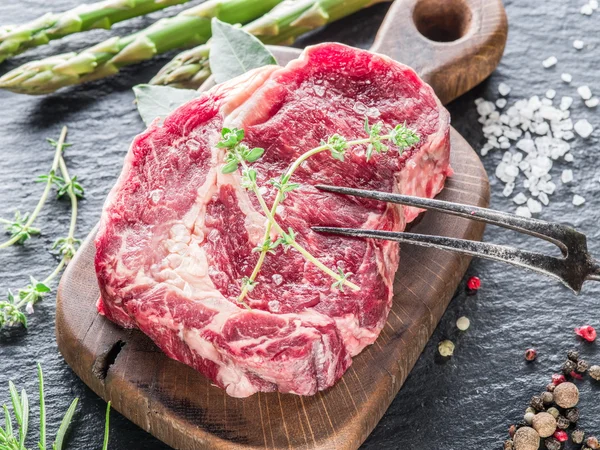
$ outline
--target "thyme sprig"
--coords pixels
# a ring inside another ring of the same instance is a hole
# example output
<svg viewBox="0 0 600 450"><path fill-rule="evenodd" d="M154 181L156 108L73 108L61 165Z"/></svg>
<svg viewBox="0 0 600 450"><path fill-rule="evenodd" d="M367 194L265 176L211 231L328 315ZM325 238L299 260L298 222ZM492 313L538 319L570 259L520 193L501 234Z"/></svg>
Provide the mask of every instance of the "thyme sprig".
<svg viewBox="0 0 600 450"><path fill-rule="evenodd" d="M22 312L23 307L29 314L33 313L34 305L41 301L51 290L49 285L60 273L73 257L81 241L75 238L76 224L78 212L78 192L83 194L83 189L78 184L75 177L71 178L62 154L65 144L67 129L65 126L58 141L49 140L56 146L55 156L52 168L45 179L46 185L42 198L31 217L25 219L19 216L21 230L5 243L10 245L24 241L32 234L32 230L40 230L31 226L46 200L53 185L56 185L56 170L60 170L61 176L61 186L65 186L64 193L69 197L71 204L71 218L67 236L57 239L51 248L56 250L60 256L60 261L53 271L41 281L30 276L30 283L24 288L19 289L16 294L9 290L7 294L7 299L0 302L0 329L18 324L27 327L27 316Z"/></svg>
<svg viewBox="0 0 600 450"><path fill-rule="evenodd" d="M5 423L4 427L0 427L0 450L26 450L25 443L30 423L30 413L29 398L27 392L23 389L20 395L13 382L9 380L9 392L16 429L13 428L13 419L6 404L3 405ZM39 388L39 411L40 413L38 450L47 450L46 407L44 387L44 379L41 366L38 362L37 369ZM53 450L62 450L66 434L76 410L79 398L74 398L62 419L51 448ZM108 450L110 402L107 403L104 436L102 450Z"/></svg>
<svg viewBox="0 0 600 450"><path fill-rule="evenodd" d="M357 292L360 288L348 279L353 273L346 273L339 267L331 269L322 263L297 243L295 230L289 228L287 234L274 218L277 208L289 193L298 188L300 184L291 182L291 177L304 161L318 153L329 151L333 158L343 161L348 148L359 145L367 145L366 160L370 159L374 153L386 153L390 148L383 142L392 142L401 152L419 142L419 135L404 124L396 126L386 134L383 134L384 123L379 122L371 126L367 117L363 126L368 137L349 141L337 133L331 136L319 146L306 152L296 159L279 179L272 179L268 181L278 191L270 210L258 188L256 170L249 168L247 164L256 161L264 154L264 149L251 149L241 142L244 138L244 129L222 129L222 139L216 147L228 149L225 159L225 165L222 169L223 173L232 173L242 167L241 186L255 193L263 211L268 218L262 243L253 250L261 253L252 274L242 280L242 289L237 301L247 306L244 301L245 296L257 286L256 278L268 253L273 253L279 245L297 250L301 255L335 280L331 287L342 290L346 286ZM280 236L274 243L270 237L273 228Z"/></svg>

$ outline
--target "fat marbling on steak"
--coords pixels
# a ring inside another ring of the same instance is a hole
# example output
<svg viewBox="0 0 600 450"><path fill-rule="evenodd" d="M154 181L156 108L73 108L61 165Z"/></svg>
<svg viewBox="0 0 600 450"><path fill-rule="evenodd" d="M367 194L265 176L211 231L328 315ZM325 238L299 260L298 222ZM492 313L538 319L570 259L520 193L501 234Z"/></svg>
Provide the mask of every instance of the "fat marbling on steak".
<svg viewBox="0 0 600 450"><path fill-rule="evenodd" d="M311 231L311 226L343 226L400 231L419 213L416 209L320 192L312 186L323 183L431 197L440 191L449 173L449 116L429 86L409 68L386 57L338 44L324 44L307 48L300 58L283 67L267 66L217 86L176 110L160 124L156 123L132 142L121 176L106 201L97 238L95 263L101 294L98 311L123 327L141 329L170 357L192 366L234 397L246 397L260 390L310 395L334 385L351 364L353 357L375 341L386 321L392 302L394 276L399 264L398 243L321 235ZM222 127L244 128L248 146L265 148L264 156L254 164L266 202L271 205L276 193L267 180L279 177L294 159L336 132L349 139L364 138L364 117L383 122L387 129L403 123L420 133L420 143L401 154L394 149L366 160L364 146L349 149L343 162L324 152L306 161L292 178L301 184L278 208L276 218L285 230L291 226L297 233L297 241L326 265L353 273L351 280L361 288L359 292L332 288L332 280L295 251L278 247L275 254L269 255L257 279L258 284L246 299L251 311L237 303L242 278L251 274L259 255L251 250L262 241L266 220L254 195L240 187L240 173L222 174L225 150L216 148Z"/></svg>

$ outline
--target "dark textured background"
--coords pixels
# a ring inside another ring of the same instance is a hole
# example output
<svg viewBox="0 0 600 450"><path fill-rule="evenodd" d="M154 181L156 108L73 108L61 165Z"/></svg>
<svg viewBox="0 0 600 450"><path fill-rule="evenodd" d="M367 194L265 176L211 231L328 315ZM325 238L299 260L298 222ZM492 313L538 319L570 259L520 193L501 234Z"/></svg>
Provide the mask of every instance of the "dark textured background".
<svg viewBox="0 0 600 450"><path fill-rule="evenodd" d="M466 297L461 287L419 361L383 419L364 444L364 449L500 449L509 424L520 419L531 396L542 390L570 347L578 347L591 362L600 363L597 344L584 344L574 337L573 327L587 323L600 327L599 285L588 284L579 298L552 281L495 263L475 261L468 272L480 276L484 285L476 296ZM78 225L78 235L83 238L98 220L103 201L121 169L122 160L132 138L144 128L133 105L132 85L147 81L169 59L165 57L124 71L121 76L66 90L52 96L35 98L0 92L0 217L10 217L15 210L31 211L42 188L31 180L51 166L52 151L44 137L57 137L63 124L70 126L69 141L75 144L67 153L67 164L87 188ZM497 84L503 80L512 87L511 99L537 94L541 96L552 86L561 95L574 96L573 118L586 118L596 127L600 127L597 110L584 107L574 88L585 83L600 95L598 32L600 11L590 18L578 14L583 0L505 1L510 27L506 53L497 71L487 81L449 106L454 126L477 150L484 142L473 101L476 97L497 98ZM28 331L0 335L0 403L8 401L7 381L11 379L34 395L36 391L35 362L41 361L46 375L49 426L52 435L73 396L81 397L69 442L72 449L98 449L101 445L105 404L75 376L58 353L54 335L54 308L52 295L36 308ZM571 224L589 236L591 250L600 256L598 141L598 129L588 140L574 140L574 163L555 163L555 178L568 165L573 167L576 183L568 187L561 185L540 217ZM0 293L25 285L29 274L41 278L51 271L56 259L46 250L56 237L67 233L69 203L51 200L40 217L44 236L0 253ZM378 5L299 41L297 45L333 40L368 48L388 6ZM92 31L27 53L0 66L2 73L32 58L82 48L116 33L122 34L149 24L165 12L117 25L113 31ZM17 23L39 16L50 8L59 11L75 6L79 0L19 1L0 0L0 23ZM110 449L159 449L168 448L115 412L112 416ZM587 380L581 383L582 427L600 433L600 387ZM496 152L484 158L492 186L492 207L514 211L512 201L501 196L502 187L492 175L502 153ZM510 232L489 228L485 239L496 242L528 245L529 241ZM435 357L439 340L451 337L457 344L455 356L445 363ZM532 345L539 349L539 362L526 365L522 352ZM461 314L470 317L472 327L460 336L454 324ZM543 70L541 60L555 54L560 62L553 69ZM572 193L583 194L587 201L582 208L571 205ZM571 42L578 37L586 42L586 49L576 53ZM560 82L561 71L573 74L572 87Z"/></svg>

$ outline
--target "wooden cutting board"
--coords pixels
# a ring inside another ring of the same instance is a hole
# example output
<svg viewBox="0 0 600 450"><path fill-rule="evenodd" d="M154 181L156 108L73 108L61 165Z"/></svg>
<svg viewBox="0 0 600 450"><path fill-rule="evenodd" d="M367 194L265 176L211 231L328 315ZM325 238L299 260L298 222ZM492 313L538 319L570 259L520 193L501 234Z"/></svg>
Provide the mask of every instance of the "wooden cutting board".
<svg viewBox="0 0 600 450"><path fill-rule="evenodd" d="M56 332L59 349L67 362L84 382L102 398L112 401L113 407L142 428L176 449L357 449L374 428L400 388L438 323L468 266L470 258L444 251L407 245L402 245L400 268L395 278L393 308L377 341L354 358L352 366L334 387L310 397L273 393L259 393L243 400L230 397L193 369L168 358L142 333L121 328L96 313L95 303L99 295L94 268L94 230L67 268L59 286L57 298ZM506 18L500 0L396 0L383 23L373 48L415 68L446 103L482 81L498 65L506 39ZM455 172L438 198L486 207L489 199L489 187L486 173L478 157L465 140L453 129L451 135L451 163ZM428 211L411 231L479 240L483 233L483 224ZM273 48L281 64L297 55L295 49ZM429 37L453 42L435 42L423 36L420 31Z"/></svg>

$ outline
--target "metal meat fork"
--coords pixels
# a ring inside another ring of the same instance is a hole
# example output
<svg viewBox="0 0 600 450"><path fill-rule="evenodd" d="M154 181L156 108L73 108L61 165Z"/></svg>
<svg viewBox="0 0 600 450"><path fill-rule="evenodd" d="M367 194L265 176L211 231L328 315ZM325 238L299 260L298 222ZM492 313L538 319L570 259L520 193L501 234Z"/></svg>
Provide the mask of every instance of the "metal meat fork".
<svg viewBox="0 0 600 450"><path fill-rule="evenodd" d="M515 230L550 242L558 246L563 254L562 258L496 244L447 237L401 232L331 227L313 227L313 231L349 236L389 240L459 252L469 255L508 263L535 271L557 279L578 294L584 282L588 280L600 281L600 264L589 255L585 235L567 226L535 219L526 218L507 213L479 207L425 198L343 187L316 185L318 189L333 193L350 195L387 202L434 210Z"/></svg>

